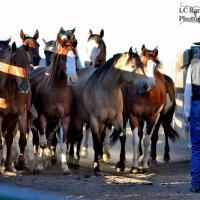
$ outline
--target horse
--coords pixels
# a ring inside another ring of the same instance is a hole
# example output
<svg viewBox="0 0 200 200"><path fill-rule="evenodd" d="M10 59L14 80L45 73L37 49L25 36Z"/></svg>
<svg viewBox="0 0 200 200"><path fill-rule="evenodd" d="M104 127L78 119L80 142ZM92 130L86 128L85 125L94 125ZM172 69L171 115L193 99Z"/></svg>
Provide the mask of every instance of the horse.
<svg viewBox="0 0 200 200"><path fill-rule="evenodd" d="M72 128L70 131L77 136L82 137L82 129L83 123L89 124L91 129L93 138L94 158L94 171L96 175L101 174L98 156L100 152L100 139L103 132L108 125L112 125L121 131L123 119L122 120L123 102L121 91L121 85L125 82L131 82L135 79L139 79L142 83L147 84L146 81L145 74L143 69L143 65L140 58L138 54L132 52L132 48L130 48L129 51L124 53L115 55L105 63L102 67L98 68L85 68L77 72L79 79L78 84L71 87L74 99L73 109L72 116ZM144 79L144 81L140 80Z"/></svg>
<svg viewBox="0 0 200 200"><path fill-rule="evenodd" d="M102 29L100 32L100 34L93 34L92 30L90 28L89 32L89 36L87 42L87 57L85 61L85 66L88 67L95 67L97 68L103 65L106 61L106 47L105 43L103 39L104 34L104 30Z"/></svg>
<svg viewBox="0 0 200 200"><path fill-rule="evenodd" d="M106 61L106 47L105 43L103 39L104 34L104 30L102 28L99 34L94 34L91 29L89 31L87 43L87 47L86 51L87 55L85 62L84 62L86 67L93 67L98 68L104 65ZM89 139L90 130L87 124L86 129L85 134L84 134L82 147L80 152L82 157L86 158L88 154L88 150L87 152ZM109 157L108 147L105 147L104 155L103 156L104 160L108 160L110 156Z"/></svg>
<svg viewBox="0 0 200 200"><path fill-rule="evenodd" d="M29 36L28 34L24 34L23 30L21 28L20 35L21 40L22 38L23 44L21 47L22 48L24 48L24 46L29 46L28 51L29 54L31 59L31 64L34 66L38 66L40 62L41 58L39 54L39 46L40 46L38 42L37 41L37 40L39 36L39 32L37 29L34 35L32 36L34 37Z"/></svg>
<svg viewBox="0 0 200 200"><path fill-rule="evenodd" d="M2 60L4 58L6 54L11 48L9 44L11 40L11 37L6 40L0 40L0 60Z"/></svg>
<svg viewBox="0 0 200 200"><path fill-rule="evenodd" d="M18 128L20 132L19 144L20 148L20 153L18 158L15 163L15 167L17 170L21 170L25 168L25 160L24 156L25 148L27 142L26 135L28 129L27 112L30 106L31 102L31 93L30 89L27 93L20 93L18 89L18 82L22 81L29 83L27 71L30 66L30 58L28 53L28 46L25 47L25 49L17 48L15 43L13 43L10 51L6 54L4 58L0 63L0 162L2 165L3 153L2 138L4 134L6 142L7 150L7 154L5 162L5 171L15 171L12 164L11 155L11 146L13 142L13 133L16 126L18 123Z"/></svg>
<svg viewBox="0 0 200 200"><path fill-rule="evenodd" d="M38 114L38 119L39 141L41 149L47 146L51 154L50 144L51 146L51 141L47 142L45 134L45 129L47 124L53 120L57 121L60 127L60 135L59 135L61 155L61 166L63 174L67 174L71 172L70 171L67 164L66 157L66 145L71 112L72 104L72 95L68 85L66 70L66 64L68 68L68 60L70 56L74 55L74 64L76 63L75 61L76 53L76 49L71 45L70 45L58 35L57 37L58 47L55 52L50 66L46 68L42 67L38 68L31 73L30 79L33 99L33 103L36 109ZM37 160L38 160L38 164L35 169L36 171L43 169L43 165L41 165L41 152L38 151ZM72 67L75 68L75 65L73 65Z"/></svg>
<svg viewBox="0 0 200 200"><path fill-rule="evenodd" d="M169 149L168 136L173 142L176 141L179 137L179 136L177 132L172 128L171 124L175 110L176 105L175 92L175 88L173 80L168 76L164 74L163 75L165 80L166 94L166 98L167 102L163 112L162 112L158 121L156 125L155 126L153 134L151 138L151 147L150 156L152 161L156 161L156 156L157 156L156 152L156 148L158 139L158 133L161 123L164 129L165 139L165 146L164 161L167 162L170 160ZM152 56L153 52L153 50L150 50L146 49L146 56ZM142 135L142 133L139 142L140 146L139 147L140 151L140 155L142 155L141 145ZM143 51L145 47L146 48L144 44L142 47L142 49Z"/></svg>
<svg viewBox="0 0 200 200"><path fill-rule="evenodd" d="M57 47L56 46L56 41L54 40L47 41L44 39L43 38L44 46L45 44L44 50L46 65L47 66L49 66L51 62L51 58L53 54ZM78 42L77 41L74 34L75 32L75 28L70 30L64 30L63 27L61 27L58 33L60 37L64 40L65 40L69 43L75 48L76 48Z"/></svg>
<svg viewBox="0 0 200 200"><path fill-rule="evenodd" d="M150 53L143 46L141 59L145 67L146 74L150 79L150 89L143 93L138 92L137 88L137 84L133 85L129 84L124 84L122 87L122 91L124 103L123 118L123 125L124 131L122 136L120 131L114 130L111 136L111 144L114 144L119 137L120 139L121 146L120 161L116 164L117 171L123 171L125 168L125 146L126 136L125 130L128 118L132 132L133 157L131 172L134 173L138 173L139 167L138 157L139 137L141 133L140 124L141 120L145 120L146 124L145 135L143 142L144 146L143 171L147 171L149 169L148 162L149 154L148 150L150 142L150 139L153 133L156 124L159 118L165 107L166 103L166 85L164 77L157 69L161 64L157 58L158 52L157 48Z"/></svg>

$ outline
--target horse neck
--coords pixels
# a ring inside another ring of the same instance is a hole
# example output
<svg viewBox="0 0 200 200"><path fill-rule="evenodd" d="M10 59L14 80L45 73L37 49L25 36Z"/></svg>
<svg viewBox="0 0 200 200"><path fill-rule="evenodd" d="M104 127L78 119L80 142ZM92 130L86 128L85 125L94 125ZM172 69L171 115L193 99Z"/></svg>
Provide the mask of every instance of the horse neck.
<svg viewBox="0 0 200 200"><path fill-rule="evenodd" d="M67 76L65 74L65 66L60 66L64 64L62 62L61 64L60 58L61 60L60 55L56 55L55 59L54 57L52 64L51 62L50 68L49 70L51 71L50 82L50 86L52 86L61 82L62 82L66 83L67 81ZM63 67L62 71L61 69L60 71L60 67Z"/></svg>

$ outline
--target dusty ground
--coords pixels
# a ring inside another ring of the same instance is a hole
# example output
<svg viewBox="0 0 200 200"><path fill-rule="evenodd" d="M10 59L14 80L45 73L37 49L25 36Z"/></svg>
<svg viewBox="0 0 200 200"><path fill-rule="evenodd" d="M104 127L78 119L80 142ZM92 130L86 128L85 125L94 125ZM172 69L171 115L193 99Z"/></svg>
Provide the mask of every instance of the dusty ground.
<svg viewBox="0 0 200 200"><path fill-rule="evenodd" d="M127 147L128 154L127 155L127 170L122 174L117 174L114 169L116 161L118 160L118 151L119 145L116 145L111 151L111 155L112 157L111 162L105 164L101 162L101 167L104 175L99 177L94 176L92 168L92 162L93 152L90 148L90 154L89 159L81 159L81 167L78 169L71 168L73 174L69 176L63 176L60 171L60 167L59 163L56 165L51 167L40 175L20 174L16 176L0 176L0 186L3 184L9 186L14 186L20 188L30 188L34 191L43 191L51 195L55 194L58 195L58 199L72 199L76 197L85 199L135 199L140 200L153 199L165 199L172 200L185 198L186 199L196 200L200 198L199 194L194 194L189 192L190 184L190 165L189 160L190 154L190 150L187 145L183 140L181 140L174 144L170 143L171 149L171 161L168 163L162 163L163 147L163 141L162 130L158 146L159 151L158 158L158 163L155 165L150 165L151 172L148 174L133 175L129 173L131 160L131 154L130 135Z"/></svg>

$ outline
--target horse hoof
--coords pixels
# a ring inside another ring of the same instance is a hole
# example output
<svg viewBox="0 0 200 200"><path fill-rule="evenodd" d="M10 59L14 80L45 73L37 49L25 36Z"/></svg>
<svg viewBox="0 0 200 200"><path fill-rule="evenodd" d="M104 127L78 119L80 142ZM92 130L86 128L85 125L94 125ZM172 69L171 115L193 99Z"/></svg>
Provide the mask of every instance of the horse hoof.
<svg viewBox="0 0 200 200"><path fill-rule="evenodd" d="M139 168L136 167L132 167L130 171L130 173L135 175L139 173Z"/></svg>
<svg viewBox="0 0 200 200"><path fill-rule="evenodd" d="M157 160L156 159L152 159L150 163L153 165L156 165L157 164Z"/></svg>
<svg viewBox="0 0 200 200"><path fill-rule="evenodd" d="M148 168L143 168L142 172L145 174L149 174L150 173L150 169Z"/></svg>
<svg viewBox="0 0 200 200"><path fill-rule="evenodd" d="M80 154L81 158L87 158L88 156L88 152L86 148L82 148Z"/></svg>
<svg viewBox="0 0 200 200"><path fill-rule="evenodd" d="M17 172L13 165L11 164L7 164L9 165L5 165L5 171L7 172L16 173Z"/></svg>
<svg viewBox="0 0 200 200"><path fill-rule="evenodd" d="M72 174L71 170L65 170L64 172L63 170L63 175L67 176L68 175L72 175Z"/></svg>
<svg viewBox="0 0 200 200"><path fill-rule="evenodd" d="M165 154L164 156L164 160L165 162L169 162L170 160L170 156Z"/></svg>
<svg viewBox="0 0 200 200"><path fill-rule="evenodd" d="M25 168L25 160L23 155L20 155L17 162L13 163L15 164L15 169L19 171L22 170L26 169Z"/></svg>
<svg viewBox="0 0 200 200"><path fill-rule="evenodd" d="M118 173L120 173L124 171L125 169L125 164L123 163L117 162L119 163L117 163L115 168Z"/></svg>
<svg viewBox="0 0 200 200"><path fill-rule="evenodd" d="M102 158L104 162L107 162L110 158L110 153L108 152L104 152Z"/></svg>
<svg viewBox="0 0 200 200"><path fill-rule="evenodd" d="M94 171L95 176L103 176L103 173L100 171Z"/></svg>

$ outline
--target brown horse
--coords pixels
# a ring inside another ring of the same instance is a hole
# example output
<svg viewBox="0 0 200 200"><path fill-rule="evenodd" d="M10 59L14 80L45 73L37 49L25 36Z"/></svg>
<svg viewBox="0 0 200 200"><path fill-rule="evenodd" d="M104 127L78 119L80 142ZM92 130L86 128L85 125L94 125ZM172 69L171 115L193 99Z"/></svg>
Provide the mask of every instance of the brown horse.
<svg viewBox="0 0 200 200"><path fill-rule="evenodd" d="M40 62L41 58L39 54L39 46L40 46L38 42L37 41L37 40L39 36L39 32L37 29L34 35L32 36L34 37L29 36L28 34L24 34L23 30L20 31L20 36L23 42L22 48L24 48L24 46L29 46L28 50L29 56L30 54L31 64L34 66L38 66Z"/></svg>
<svg viewBox="0 0 200 200"><path fill-rule="evenodd" d="M151 89L144 93L140 94L137 89L137 84L134 86L130 84L124 84L122 87L122 91L124 103L123 117L124 123L124 128L125 130L128 119L132 130L133 158L132 167L131 171L136 172L138 171L138 157L139 159L138 152L139 138L138 134L141 132L139 128L141 120L145 120L147 125L146 130L144 141L144 151L143 166L144 170L148 169L148 163L149 154L148 150L150 142L150 139L153 133L154 128L159 118L161 113L166 104L166 92L165 81L164 77L156 68L161 64L157 59L158 50L156 49L149 54L146 48L142 48L142 55L141 60L145 66L146 74L150 78L151 82ZM114 131L112 137L112 143L114 143L120 135L121 148L120 160L117 164L117 169L121 171L125 169L125 142L126 138L125 133L121 137L120 132Z"/></svg>
<svg viewBox="0 0 200 200"><path fill-rule="evenodd" d="M114 56L110 59L101 67L97 69L93 68L86 68L82 70L78 71L79 83L75 86L72 87L73 94L74 100L74 105L72 114L73 132L78 136L82 136L82 127L83 123L89 124L92 131L93 140L94 156L94 169L95 173L99 173L100 171L98 156L100 152L100 137L106 126L110 125L114 126L121 131L122 129L122 121L123 101L121 91L121 87L122 83L127 82L131 82L135 79L139 79L144 78L143 64L142 63L139 56L133 52L131 47L129 51L122 54L118 54Z"/></svg>
<svg viewBox="0 0 200 200"><path fill-rule="evenodd" d="M29 84L28 78L27 71L30 66L30 58L27 52L28 49L25 50L21 48L17 48L14 42L11 49L7 54L4 59L0 64L0 163L2 163L3 155L2 143L3 131L5 134L7 149L7 154L5 164L5 170L9 171L13 170L11 159L11 147L13 140L13 132L17 123L20 133L19 143L20 149L20 154L17 161L16 165L16 169L23 169L25 166L25 162L24 155L25 147L27 142L26 135L28 129L27 114L27 110L29 109L31 101L31 94L30 90L25 94L20 93L18 89L18 82L21 81L27 82Z"/></svg>
<svg viewBox="0 0 200 200"><path fill-rule="evenodd" d="M157 154L156 149L158 138L158 133L161 123L164 129L165 139L165 146L164 161L167 162L170 160L169 149L168 137L173 141L174 141L179 138L179 136L177 132L172 128L171 123L173 119L173 115L175 110L176 105L175 92L175 88L173 80L168 76L164 74L163 75L165 80L166 94L166 104L162 113L161 114L159 119L154 129L153 136L152 134L151 141L151 148L150 155L152 160L156 162L156 158ZM142 48L142 52L145 48L146 50L146 57L152 57L154 56L153 53L155 50L148 50L143 44ZM142 135L144 134L140 134L140 147L139 145L140 151L140 155L142 154L141 145Z"/></svg>
<svg viewBox="0 0 200 200"><path fill-rule="evenodd" d="M52 62L49 67L45 68L38 68L31 73L31 85L33 96L33 103L38 113L39 124L38 124L40 147L44 148L47 143L45 132L46 124L50 121L55 120L59 122L60 130L60 142L62 170L64 174L69 172L66 160L66 149L67 135L69 126L71 109L72 105L72 95L70 90L68 86L67 77L66 70L67 72L66 66L75 68L77 66L68 66L68 59L73 58L68 56L74 55L74 60L76 55L76 50L64 40L58 35L57 39L58 45L58 49L55 51ZM41 162L41 156L40 151L38 155L38 159L39 165ZM48 149L51 144L52 143L48 142ZM40 166L36 166L36 170L38 170Z"/></svg>
<svg viewBox="0 0 200 200"><path fill-rule="evenodd" d="M85 62L85 66L88 67L97 67L95 68L102 66L106 61L106 46L103 39L104 33L104 32L103 28L100 32L100 34L93 34L92 30L90 28L89 33L89 35L87 43L87 57Z"/></svg>

